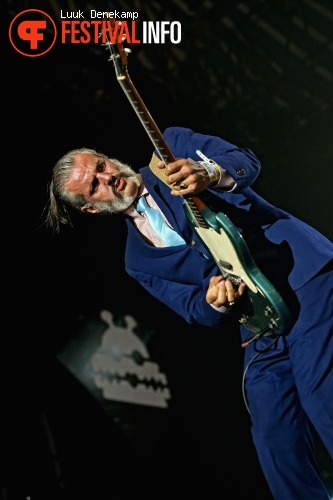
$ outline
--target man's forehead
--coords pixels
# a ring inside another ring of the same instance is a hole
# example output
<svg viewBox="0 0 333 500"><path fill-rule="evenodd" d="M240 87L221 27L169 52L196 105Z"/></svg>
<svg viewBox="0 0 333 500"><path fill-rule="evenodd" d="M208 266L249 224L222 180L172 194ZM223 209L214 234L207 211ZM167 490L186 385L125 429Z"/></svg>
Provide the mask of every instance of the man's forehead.
<svg viewBox="0 0 333 500"><path fill-rule="evenodd" d="M95 165L98 160L98 156L94 154L90 153L77 153L74 157L74 165L76 166L81 165L86 166L91 165Z"/></svg>
<svg viewBox="0 0 333 500"><path fill-rule="evenodd" d="M71 170L70 177L69 181L84 182L88 180L92 176L95 169L98 158L94 154L88 153L79 153L74 156L74 161Z"/></svg>

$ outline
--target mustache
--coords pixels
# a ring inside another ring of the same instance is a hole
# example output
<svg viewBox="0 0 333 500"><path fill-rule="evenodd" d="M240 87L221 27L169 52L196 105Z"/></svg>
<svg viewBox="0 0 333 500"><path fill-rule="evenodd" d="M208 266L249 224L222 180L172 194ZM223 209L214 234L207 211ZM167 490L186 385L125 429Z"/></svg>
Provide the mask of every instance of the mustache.
<svg viewBox="0 0 333 500"><path fill-rule="evenodd" d="M109 184L111 187L113 194L118 198L122 198L122 195L116 190L115 185L116 181L121 178L127 179L130 178L134 178L132 177L136 175L132 173L134 172L120 172L115 175L112 178L109 183Z"/></svg>
<svg viewBox="0 0 333 500"><path fill-rule="evenodd" d="M115 182L117 179L122 178L128 178L133 176L133 173L131 172L124 172L122 171L113 176L112 182Z"/></svg>

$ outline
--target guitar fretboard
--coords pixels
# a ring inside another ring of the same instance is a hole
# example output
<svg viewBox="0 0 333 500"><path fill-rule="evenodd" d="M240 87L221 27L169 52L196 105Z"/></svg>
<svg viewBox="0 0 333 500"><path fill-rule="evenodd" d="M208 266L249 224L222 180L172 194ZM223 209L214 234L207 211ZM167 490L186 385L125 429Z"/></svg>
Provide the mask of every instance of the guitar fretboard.
<svg viewBox="0 0 333 500"><path fill-rule="evenodd" d="M166 145L162 135L139 95L127 74L126 78L118 78L120 84L124 92L137 115L140 121L147 133L149 137L159 154L161 158L166 164L169 162L174 160L171 150Z"/></svg>

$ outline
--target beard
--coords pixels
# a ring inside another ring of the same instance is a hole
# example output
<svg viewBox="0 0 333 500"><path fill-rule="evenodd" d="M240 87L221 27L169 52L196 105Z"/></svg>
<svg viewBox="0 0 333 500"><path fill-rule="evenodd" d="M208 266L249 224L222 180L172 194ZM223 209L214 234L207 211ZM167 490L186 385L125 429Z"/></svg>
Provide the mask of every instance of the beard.
<svg viewBox="0 0 333 500"><path fill-rule="evenodd" d="M136 196L125 196L118 192L115 187L115 181L120 178L124 178L135 183L139 188L140 182L136 174L132 168L116 159L110 160L122 170L118 174L114 176L111 186L112 191L115 197L112 201L98 202L94 202L94 207L100 209L103 214L113 214L122 212L126 210L133 204L136 199Z"/></svg>

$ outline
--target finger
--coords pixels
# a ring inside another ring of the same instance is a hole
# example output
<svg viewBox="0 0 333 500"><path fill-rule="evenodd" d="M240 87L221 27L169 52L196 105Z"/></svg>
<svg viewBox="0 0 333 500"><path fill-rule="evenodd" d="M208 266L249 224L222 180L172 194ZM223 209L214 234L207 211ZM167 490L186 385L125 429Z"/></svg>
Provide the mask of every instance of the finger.
<svg viewBox="0 0 333 500"><path fill-rule="evenodd" d="M206 299L209 304L213 304L216 306L220 306L225 299L225 293L221 295L221 289L220 285L223 280L223 276L215 276L210 279L210 280L208 289L206 295ZM223 287L224 289L224 284Z"/></svg>
<svg viewBox="0 0 333 500"><path fill-rule="evenodd" d="M223 280L223 276L221 275L217 275L219 276L214 276L210 278L210 280L209 284L212 285L216 285Z"/></svg>
<svg viewBox="0 0 333 500"><path fill-rule="evenodd" d="M185 159L178 159L177 161L171 162L166 165L166 174L169 176L178 174L182 167L187 164L187 160ZM181 176L178 176L178 181L180 177ZM172 181L175 182L176 178Z"/></svg>
<svg viewBox="0 0 333 500"><path fill-rule="evenodd" d="M226 280L225 283L226 293L227 299L229 302L233 302L235 300L236 292L234 286L230 280Z"/></svg>
<svg viewBox="0 0 333 500"><path fill-rule="evenodd" d="M239 288L234 288L234 287L231 282L230 284L226 282L227 298L229 305L233 305L239 300L241 296L244 292L246 288L246 284L245 283L241 283L238 287ZM232 286L229 285L231 284Z"/></svg>
<svg viewBox="0 0 333 500"><path fill-rule="evenodd" d="M234 286L230 279L226 279L225 282L226 288L228 292L236 291L235 290Z"/></svg>
<svg viewBox="0 0 333 500"><path fill-rule="evenodd" d="M186 194L185 190L180 190L182 189L177 188L177 191L176 189L172 189L170 193L172 194L170 195L177 196L182 196Z"/></svg>
<svg viewBox="0 0 333 500"><path fill-rule="evenodd" d="M217 292L217 296L214 305L218 306L225 305L228 301L227 291L226 286L226 281L222 279L222 280L217 283L215 287Z"/></svg>
<svg viewBox="0 0 333 500"><path fill-rule="evenodd" d="M171 183L174 190L184 190L188 188L188 184L186 184L185 179L182 178L178 180L172 183ZM169 178L170 180L170 177Z"/></svg>
<svg viewBox="0 0 333 500"><path fill-rule="evenodd" d="M195 193L197 189L197 185L196 181L191 182L191 181L188 177L184 179L183 178L176 182L172 184L172 189L174 195L176 193L182 195L191 194Z"/></svg>
<svg viewBox="0 0 333 500"><path fill-rule="evenodd" d="M183 196L191 194L195 194L195 193L200 191L197 186L197 183L192 183L186 184L187 181L182 181L178 184L173 184L171 194L174 195Z"/></svg>
<svg viewBox="0 0 333 500"><path fill-rule="evenodd" d="M185 180L187 181L183 180L179 183L177 183L173 185L173 189L184 192L181 194L186 194L190 192L194 191L195 186L191 183L188 183L187 179Z"/></svg>

